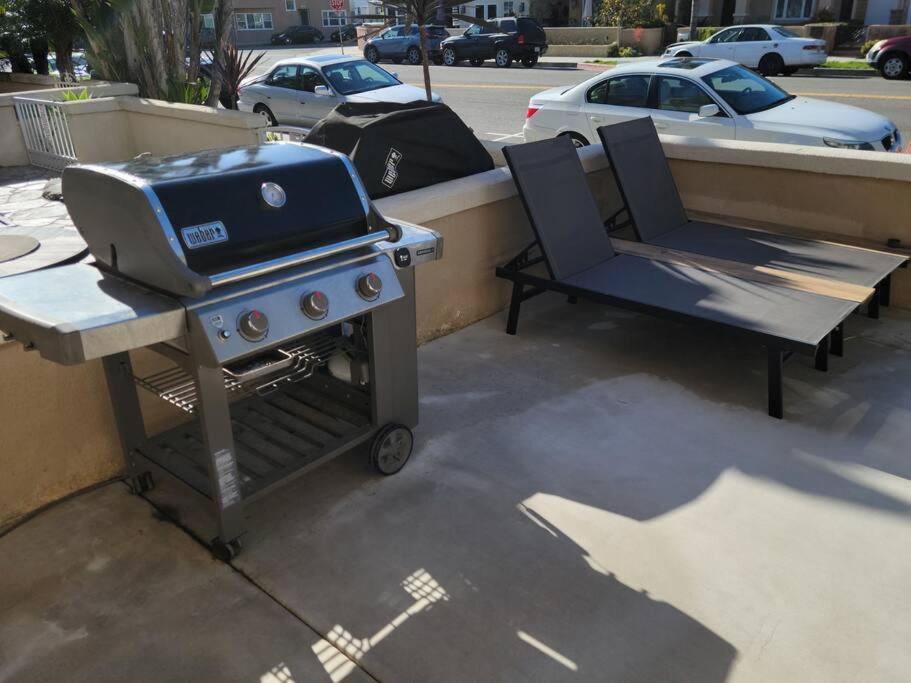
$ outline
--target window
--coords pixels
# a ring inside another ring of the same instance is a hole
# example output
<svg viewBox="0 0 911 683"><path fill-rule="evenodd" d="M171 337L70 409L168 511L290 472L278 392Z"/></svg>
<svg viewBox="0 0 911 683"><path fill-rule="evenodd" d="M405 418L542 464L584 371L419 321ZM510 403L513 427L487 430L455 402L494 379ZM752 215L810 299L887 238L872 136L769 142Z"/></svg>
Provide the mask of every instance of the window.
<svg viewBox="0 0 911 683"><path fill-rule="evenodd" d="M770 40L768 33L763 29L759 27L748 27L743 29L743 30L738 38L738 42L749 42L766 41Z"/></svg>
<svg viewBox="0 0 911 683"><path fill-rule="evenodd" d="M297 73L298 75L298 65L289 64L276 67L266 80L267 84L275 87L292 88L297 88L298 82Z"/></svg>
<svg viewBox="0 0 911 683"><path fill-rule="evenodd" d="M235 15L236 26L238 30L271 30L273 26L271 13L244 13Z"/></svg>
<svg viewBox="0 0 911 683"><path fill-rule="evenodd" d="M321 74L315 69L311 67L301 65L299 73L299 82L298 89L313 93L316 85L327 85Z"/></svg>
<svg viewBox="0 0 911 683"><path fill-rule="evenodd" d="M780 37L786 38L790 38L801 37L793 32L783 27L779 26L772 27L772 31Z"/></svg>
<svg viewBox="0 0 911 683"><path fill-rule="evenodd" d="M463 35L470 36L475 36L480 34L481 26L474 24L465 31Z"/></svg>
<svg viewBox="0 0 911 683"><path fill-rule="evenodd" d="M646 107L647 103L649 83L649 76L641 75L631 75L610 78L597 84L588 91L587 98L590 103L603 104L617 106Z"/></svg>
<svg viewBox="0 0 911 683"><path fill-rule="evenodd" d="M696 84L686 79L674 77L659 76L657 84L657 109L664 110L691 113L698 113L701 106L714 103L710 97Z"/></svg>
<svg viewBox="0 0 911 683"><path fill-rule="evenodd" d="M202 24L203 29L214 29L215 27L214 18L213 14L201 14Z"/></svg>
<svg viewBox="0 0 911 683"><path fill-rule="evenodd" d="M719 95L739 114L744 115L766 110L791 100L793 97L769 81L748 69L738 65L729 67L705 76L702 80Z"/></svg>
<svg viewBox="0 0 911 683"><path fill-rule="evenodd" d="M295 12L296 10L296 0L285 0L285 7L286 11L291 12Z"/></svg>
<svg viewBox="0 0 911 683"><path fill-rule="evenodd" d="M348 21L348 16L346 11L336 12L329 10L322 10L322 25L325 27L339 27L347 25Z"/></svg>
<svg viewBox="0 0 911 683"><path fill-rule="evenodd" d="M514 4L513 0L504 0L503 5L503 12L504 16L510 16L514 14Z"/></svg>
<svg viewBox="0 0 911 683"><path fill-rule="evenodd" d="M812 16L813 0L776 0L775 18L780 19L807 19Z"/></svg>
<svg viewBox="0 0 911 683"><path fill-rule="evenodd" d="M401 27L394 27L387 30L380 35L380 39L392 39L397 38L401 36Z"/></svg>
<svg viewBox="0 0 911 683"><path fill-rule="evenodd" d="M709 42L713 44L736 42L744 29L738 28L733 28L722 31L714 35Z"/></svg>
<svg viewBox="0 0 911 683"><path fill-rule="evenodd" d="M513 19L505 19L500 22L500 31L505 32L516 32L517 30L516 21Z"/></svg>
<svg viewBox="0 0 911 683"><path fill-rule="evenodd" d="M400 81L384 70L364 60L357 60L328 66L323 69L323 75L332 85L336 91L342 95L349 95L399 85Z"/></svg>

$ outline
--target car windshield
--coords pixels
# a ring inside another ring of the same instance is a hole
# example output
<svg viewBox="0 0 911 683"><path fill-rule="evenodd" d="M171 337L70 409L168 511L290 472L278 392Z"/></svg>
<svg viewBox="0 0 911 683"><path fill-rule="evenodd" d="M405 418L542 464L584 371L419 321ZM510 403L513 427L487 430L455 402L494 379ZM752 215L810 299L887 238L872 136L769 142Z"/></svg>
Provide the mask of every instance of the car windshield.
<svg viewBox="0 0 911 683"><path fill-rule="evenodd" d="M323 75L340 95L350 95L398 85L399 81L383 69L365 60L357 60L323 67Z"/></svg>
<svg viewBox="0 0 911 683"><path fill-rule="evenodd" d="M750 114L769 109L791 100L795 96L789 94L761 76L741 66L731 66L703 77L703 81L717 93L739 114L743 115Z"/></svg>
<svg viewBox="0 0 911 683"><path fill-rule="evenodd" d="M798 35L781 26L775 26L771 28L773 32L785 38L792 38L799 37Z"/></svg>

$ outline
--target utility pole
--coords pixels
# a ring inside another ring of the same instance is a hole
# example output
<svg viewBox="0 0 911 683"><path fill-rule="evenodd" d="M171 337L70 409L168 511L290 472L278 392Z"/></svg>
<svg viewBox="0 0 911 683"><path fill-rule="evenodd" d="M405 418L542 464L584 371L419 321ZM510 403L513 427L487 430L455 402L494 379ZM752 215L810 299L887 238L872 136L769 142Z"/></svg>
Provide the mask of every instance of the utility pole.
<svg viewBox="0 0 911 683"><path fill-rule="evenodd" d="M689 40L697 40L697 4L698 0L692 0L691 5L690 30Z"/></svg>

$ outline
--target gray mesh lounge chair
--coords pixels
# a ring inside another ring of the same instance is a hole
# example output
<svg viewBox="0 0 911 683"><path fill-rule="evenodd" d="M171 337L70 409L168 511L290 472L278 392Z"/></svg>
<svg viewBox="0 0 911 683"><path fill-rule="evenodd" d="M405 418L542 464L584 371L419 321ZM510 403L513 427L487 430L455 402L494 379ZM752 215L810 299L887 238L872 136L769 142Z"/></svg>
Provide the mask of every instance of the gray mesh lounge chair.
<svg viewBox="0 0 911 683"><path fill-rule="evenodd" d="M599 128L599 133L631 221L640 240L657 246L759 266L765 266L874 288L875 293L868 303L868 314L878 318L879 304L888 305L891 273L908 262L902 255L703 222L688 219L652 120L648 116Z"/></svg>
<svg viewBox="0 0 911 683"><path fill-rule="evenodd" d="M771 416L781 418L783 413L782 362L793 353L815 355L818 370L826 367L830 334L834 343L841 345L841 324L857 305L852 302L738 278L728 273L681 265L670 265L640 257L616 253L605 230L577 154L570 139L564 137L504 148L504 152L537 240L495 273L513 283L506 333L515 335L521 302L542 292L550 291L685 322L708 325L741 334L768 348L768 409ZM540 264L548 271L538 275Z"/></svg>

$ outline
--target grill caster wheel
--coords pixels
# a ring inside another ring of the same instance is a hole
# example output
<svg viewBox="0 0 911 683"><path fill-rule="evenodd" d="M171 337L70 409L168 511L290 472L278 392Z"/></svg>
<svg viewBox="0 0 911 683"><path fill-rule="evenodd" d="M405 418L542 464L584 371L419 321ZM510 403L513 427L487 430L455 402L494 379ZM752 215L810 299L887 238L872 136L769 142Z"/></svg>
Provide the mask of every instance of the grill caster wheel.
<svg viewBox="0 0 911 683"><path fill-rule="evenodd" d="M155 485L151 472L145 472L129 479L128 479L127 483L132 493L138 495L154 489Z"/></svg>
<svg viewBox="0 0 911 683"><path fill-rule="evenodd" d="M216 558L225 562L229 562L239 554L242 548L240 540L236 539L226 543L215 537L211 543L211 551Z"/></svg>
<svg viewBox="0 0 911 683"><path fill-rule="evenodd" d="M370 461L377 471L384 475L393 475L402 469L410 457L413 447L413 432L407 427L400 424L391 423L384 426L375 437L371 446L370 455Z"/></svg>

